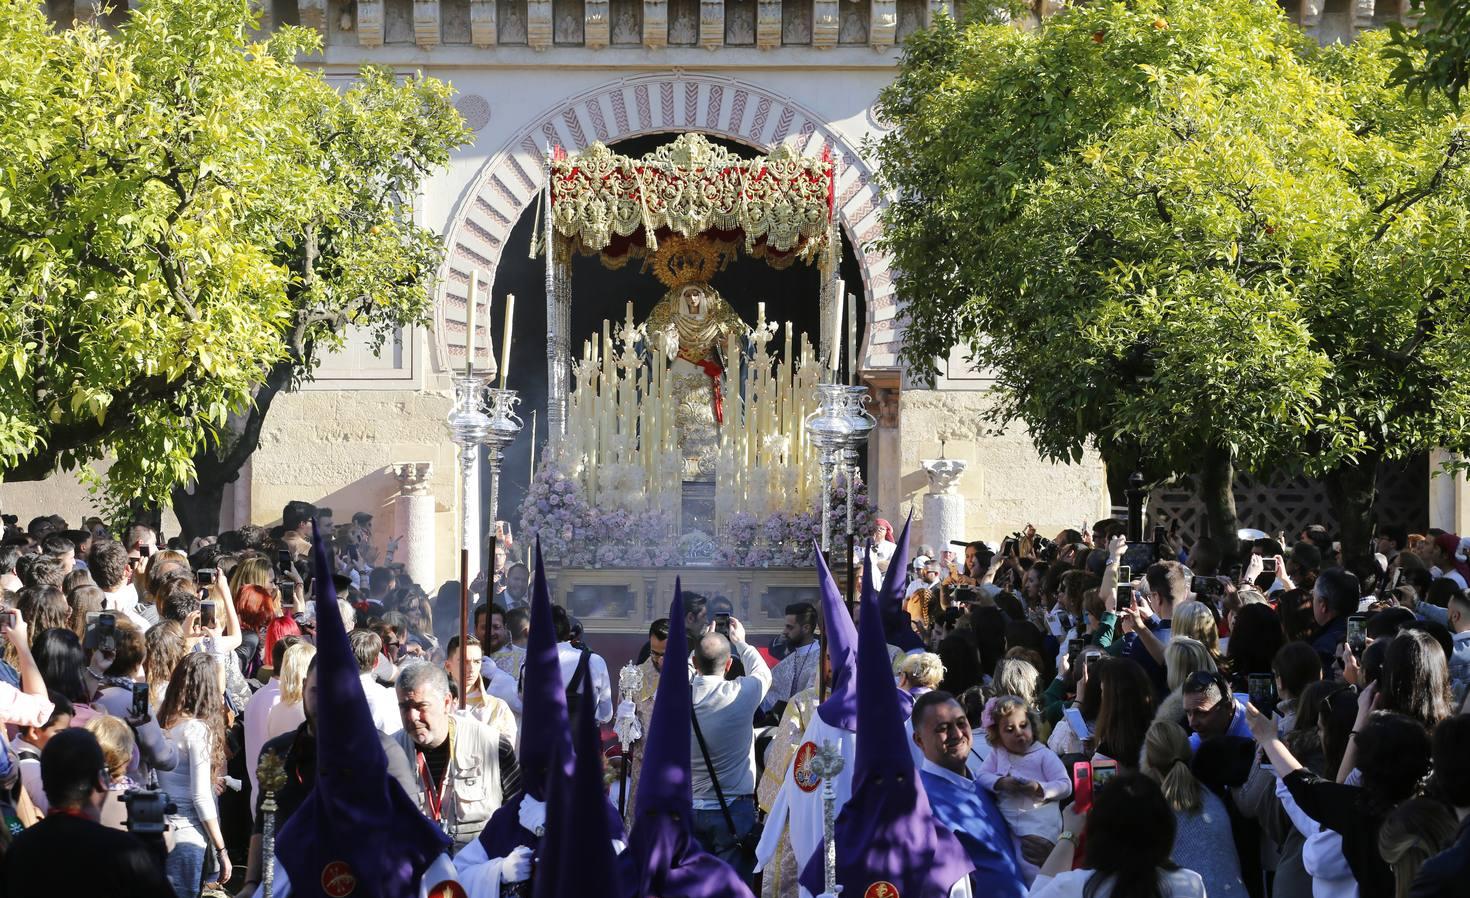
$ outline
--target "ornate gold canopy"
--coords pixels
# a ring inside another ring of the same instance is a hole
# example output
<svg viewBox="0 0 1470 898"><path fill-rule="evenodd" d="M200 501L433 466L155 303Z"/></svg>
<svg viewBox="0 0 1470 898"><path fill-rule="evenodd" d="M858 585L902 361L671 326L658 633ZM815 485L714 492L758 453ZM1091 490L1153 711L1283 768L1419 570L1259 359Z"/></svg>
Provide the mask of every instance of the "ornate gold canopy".
<svg viewBox="0 0 1470 898"><path fill-rule="evenodd" d="M741 241L747 253L765 256L776 265L798 257L810 262L820 257L830 241L834 167L830 157L806 158L784 144L768 155L747 160L691 132L639 159L620 155L598 142L575 157L558 158L552 162L552 227L582 253L598 254L614 266L654 250L673 235L691 238L701 235L733 248Z"/></svg>

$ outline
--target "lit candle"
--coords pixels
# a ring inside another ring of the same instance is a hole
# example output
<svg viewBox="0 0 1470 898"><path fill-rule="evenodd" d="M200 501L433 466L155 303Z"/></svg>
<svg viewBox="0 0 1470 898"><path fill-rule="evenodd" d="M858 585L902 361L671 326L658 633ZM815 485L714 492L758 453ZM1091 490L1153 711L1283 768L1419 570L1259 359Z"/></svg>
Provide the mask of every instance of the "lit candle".
<svg viewBox="0 0 1470 898"><path fill-rule="evenodd" d="M465 317L467 334L466 339L465 370L467 375L472 374L475 360L476 325L478 300L477 294L480 271L476 268L471 271Z"/></svg>
<svg viewBox="0 0 1470 898"><path fill-rule="evenodd" d="M505 307L500 368L500 386L502 390L506 388L509 366L513 327L513 318L515 303L515 294L508 294Z"/></svg>
<svg viewBox="0 0 1470 898"><path fill-rule="evenodd" d="M847 297L848 331L848 374L851 385L856 386L858 381L858 339L857 300L855 294L849 293Z"/></svg>

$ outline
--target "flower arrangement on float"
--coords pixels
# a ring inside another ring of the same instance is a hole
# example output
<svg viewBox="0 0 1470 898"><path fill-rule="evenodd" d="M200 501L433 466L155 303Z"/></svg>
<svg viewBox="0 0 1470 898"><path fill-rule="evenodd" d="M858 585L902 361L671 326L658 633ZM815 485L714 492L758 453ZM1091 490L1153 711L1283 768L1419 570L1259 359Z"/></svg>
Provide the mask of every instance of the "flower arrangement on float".
<svg viewBox="0 0 1470 898"><path fill-rule="evenodd" d="M615 506L597 508L587 502L578 479L551 459L541 465L521 508L521 532L539 535L546 562L566 567L661 568L680 566L683 562L672 515L661 509L633 510ZM815 563L814 548L821 531L820 509L816 507L798 511L777 511L761 517L745 511L730 514L719 535L712 563L717 566L739 568L809 568ZM854 525L860 541L866 540L873 532L874 513L865 482L857 481L854 497ZM847 483L839 474L831 494L833 520L845 524Z"/></svg>

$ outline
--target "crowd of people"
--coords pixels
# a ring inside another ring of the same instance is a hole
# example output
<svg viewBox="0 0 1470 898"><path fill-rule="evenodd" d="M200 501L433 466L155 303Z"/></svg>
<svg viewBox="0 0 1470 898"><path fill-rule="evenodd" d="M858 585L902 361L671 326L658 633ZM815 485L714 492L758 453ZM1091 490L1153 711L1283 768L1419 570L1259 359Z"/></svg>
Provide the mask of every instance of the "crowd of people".
<svg viewBox="0 0 1470 898"><path fill-rule="evenodd" d="M1316 525L1292 541L1246 530L1230 546L1158 532L1152 544L1127 540L1121 521L1043 539L1029 527L998 546L909 547L884 521L864 562L904 723L903 741L934 816L970 869L945 894L1024 896L1448 896L1467 892L1467 843L1470 662L1469 539L1384 529L1369 552L1347 553ZM375 546L369 514L336 526L331 510L292 501L275 528L248 527L182 546L142 523L112 531L95 518L75 530L55 516L9 526L0 547L1 716L11 738L0 758L0 896L78 889L137 896L255 895L269 868L261 759L279 759L284 771L271 795L276 832L306 805L318 783L318 583L312 583L313 534L321 534L354 671L395 788L441 833L469 898L527 895L547 814L544 697L526 670L537 581L503 544L490 575L476 580L470 637L458 638L458 584L429 593ZM669 785L644 766L670 648L687 657L689 835L763 897L817 894L807 875L822 837L817 749L834 744L852 763L860 736L854 615L821 565L822 602L789 605L782 635L767 644L702 596L682 594L676 616L655 621L638 658L637 689L622 695L572 616L552 606L541 635L571 724L580 712L602 729L602 767L616 846L633 809ZM839 812L860 785L850 768L837 788Z"/></svg>

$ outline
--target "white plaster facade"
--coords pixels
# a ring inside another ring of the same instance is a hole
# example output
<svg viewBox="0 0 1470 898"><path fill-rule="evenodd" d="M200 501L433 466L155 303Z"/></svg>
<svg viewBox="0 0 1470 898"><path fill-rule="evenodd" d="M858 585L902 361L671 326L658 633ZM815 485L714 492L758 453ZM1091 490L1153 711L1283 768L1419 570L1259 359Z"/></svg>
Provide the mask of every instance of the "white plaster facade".
<svg viewBox="0 0 1470 898"><path fill-rule="evenodd" d="M413 502L413 530L433 521L433 584L456 575L457 461L443 424L450 405L446 367L463 363L468 271L480 267L492 281L509 233L543 184L542 155L550 143L574 152L591 144L648 134L696 131L718 135L764 150L785 142L813 155L830 146L842 159L836 198L843 229L860 254L867 315L861 358L880 422L870 444L870 469L880 511L893 519L919 507L929 484L921 461L946 456L968 462L958 482L969 537L995 539L1029 521L1045 533L1093 520L1109 510L1103 471L1095 457L1064 467L1039 461L1022 429L990 435L979 422L989 381L957 359L948 360L934 389L920 389L903 376L898 357L902 303L888 259L876 249L882 204L863 145L884 131L872 107L896 71L897 43L949 4L935 0L264 0L262 28L289 21L322 31L324 54L302 62L344 85L363 64L386 65L407 76L419 71L452 83L473 138L415 201L420 221L444 234L448 247L431 328L414 330L376 358L357 345L326 363L315 383L275 401L257 452L226 501L222 527L275 521L287 499L304 498L333 507L340 521L359 509L379 514L378 540L390 538L402 465L426 465ZM1287 11L1323 41L1354 33L1402 10L1375 12L1373 0L1292 0ZM5 512L28 516L59 510L74 516L87 502L72 477L45 482L0 487ZM541 297L521 297L527 314L541 314ZM1037 9L1049 13L1056 3L1039 0Z"/></svg>

